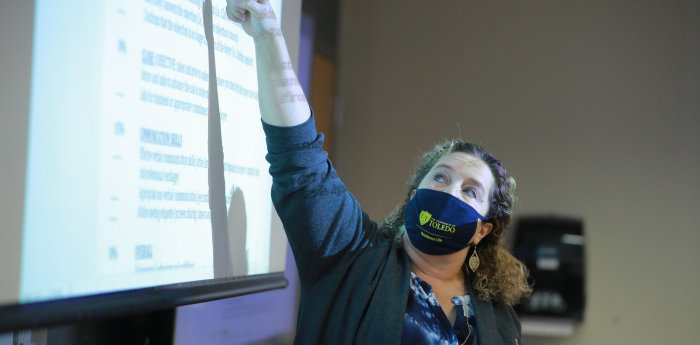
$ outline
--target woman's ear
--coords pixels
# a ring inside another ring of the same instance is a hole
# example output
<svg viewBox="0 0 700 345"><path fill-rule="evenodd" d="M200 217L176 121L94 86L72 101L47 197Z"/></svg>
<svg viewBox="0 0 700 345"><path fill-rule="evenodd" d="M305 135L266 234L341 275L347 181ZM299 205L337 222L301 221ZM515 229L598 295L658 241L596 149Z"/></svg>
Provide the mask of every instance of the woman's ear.
<svg viewBox="0 0 700 345"><path fill-rule="evenodd" d="M489 234L493 227L493 224L489 222L482 222L480 227L478 229L474 237L474 244L477 245L481 240L482 239Z"/></svg>

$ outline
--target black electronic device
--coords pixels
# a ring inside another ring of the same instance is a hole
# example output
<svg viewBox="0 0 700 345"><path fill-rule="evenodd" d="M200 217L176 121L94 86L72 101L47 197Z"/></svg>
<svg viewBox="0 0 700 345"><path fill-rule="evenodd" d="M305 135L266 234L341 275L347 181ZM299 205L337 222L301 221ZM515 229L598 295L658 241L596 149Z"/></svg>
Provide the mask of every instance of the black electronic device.
<svg viewBox="0 0 700 345"><path fill-rule="evenodd" d="M514 228L515 232L515 241L513 247L514 255L526 265L529 271L530 281L533 285L533 291L529 298L515 308L517 313L522 316L560 317L580 321L583 317L585 305L585 239L582 220L570 218L552 217L526 217L517 220Z"/></svg>

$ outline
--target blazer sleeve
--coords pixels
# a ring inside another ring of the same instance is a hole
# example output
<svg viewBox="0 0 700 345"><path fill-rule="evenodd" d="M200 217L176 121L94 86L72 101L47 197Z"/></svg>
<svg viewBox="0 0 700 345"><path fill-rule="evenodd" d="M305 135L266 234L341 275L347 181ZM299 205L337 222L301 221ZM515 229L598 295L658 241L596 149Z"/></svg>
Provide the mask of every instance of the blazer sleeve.
<svg viewBox="0 0 700 345"><path fill-rule="evenodd" d="M376 227L362 211L356 199L346 189L329 160L326 152L322 150L324 134L316 134L313 111L311 117L306 123L291 127L278 127L263 123L268 151L266 158L270 165L269 171L273 178L273 183L271 192L273 204L281 219L296 261L302 285L314 283L330 269L344 269L354 261L360 251L377 240Z"/></svg>

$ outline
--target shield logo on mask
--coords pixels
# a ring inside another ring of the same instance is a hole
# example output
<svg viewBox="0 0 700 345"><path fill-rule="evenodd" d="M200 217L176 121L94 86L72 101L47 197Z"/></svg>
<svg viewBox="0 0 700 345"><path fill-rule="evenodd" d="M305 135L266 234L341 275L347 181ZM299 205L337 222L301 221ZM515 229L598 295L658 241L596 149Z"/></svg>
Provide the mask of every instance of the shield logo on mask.
<svg viewBox="0 0 700 345"><path fill-rule="evenodd" d="M432 216L429 212L425 211L423 211L420 213L419 220L422 226L423 225L429 221L432 217Z"/></svg>

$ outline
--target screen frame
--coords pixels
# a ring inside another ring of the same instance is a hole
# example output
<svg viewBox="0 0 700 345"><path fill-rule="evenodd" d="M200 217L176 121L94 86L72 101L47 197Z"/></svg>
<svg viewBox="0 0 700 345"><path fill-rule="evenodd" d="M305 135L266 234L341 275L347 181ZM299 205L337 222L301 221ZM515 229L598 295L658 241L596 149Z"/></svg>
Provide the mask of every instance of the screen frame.
<svg viewBox="0 0 700 345"><path fill-rule="evenodd" d="M25 328L56 325L74 322L111 318L135 314L140 314L192 304L239 296L287 287L288 283L283 272L250 276L215 279L107 293L41 302L9 305L0 308L0 332L10 331Z"/></svg>
<svg viewBox="0 0 700 345"><path fill-rule="evenodd" d="M0 247L4 260L0 260L0 277L19 276L20 271L27 157L35 0L25 1L0 1L0 57L0 85L4 91L0 95L0 102L4 107L0 121L0 174ZM79 321L94 320L149 312L276 289L285 288L288 284L283 271L267 274L206 280L98 294L93 295L22 304L17 303L19 294L19 281L12 279L0 279L0 332L31 327L47 326ZM301 14L301 0L283 0L281 24L294 70L298 70L299 43Z"/></svg>

